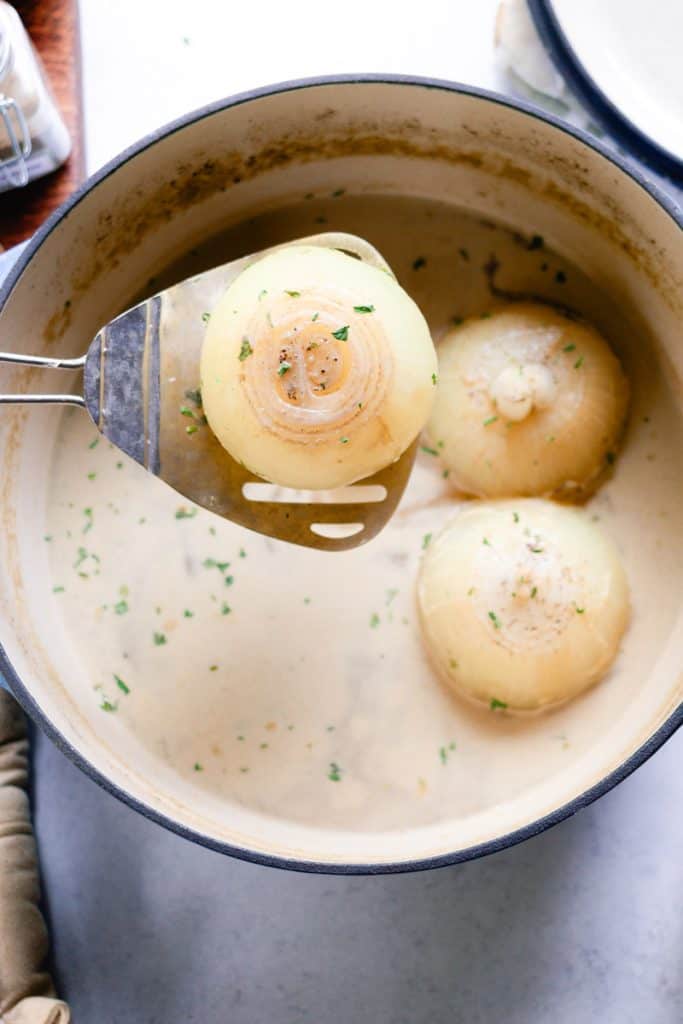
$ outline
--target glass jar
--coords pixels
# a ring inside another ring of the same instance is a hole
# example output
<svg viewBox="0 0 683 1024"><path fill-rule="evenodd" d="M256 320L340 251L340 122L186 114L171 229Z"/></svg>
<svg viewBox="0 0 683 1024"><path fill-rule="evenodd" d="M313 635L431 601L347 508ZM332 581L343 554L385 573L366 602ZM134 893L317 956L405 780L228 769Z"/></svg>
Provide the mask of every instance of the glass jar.
<svg viewBox="0 0 683 1024"><path fill-rule="evenodd" d="M71 147L68 132L54 101L36 53L17 13L7 2L0 0L0 192L25 185L30 181L51 172L67 159Z"/></svg>

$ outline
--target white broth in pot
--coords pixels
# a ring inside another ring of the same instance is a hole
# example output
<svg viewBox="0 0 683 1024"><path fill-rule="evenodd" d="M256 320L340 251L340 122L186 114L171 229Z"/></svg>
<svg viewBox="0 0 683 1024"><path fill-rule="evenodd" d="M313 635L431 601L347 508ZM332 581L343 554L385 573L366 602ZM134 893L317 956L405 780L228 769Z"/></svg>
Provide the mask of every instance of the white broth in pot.
<svg viewBox="0 0 683 1024"><path fill-rule="evenodd" d="M437 449L425 441L397 515L369 545L345 553L322 554L255 535L191 505L102 439L84 412L65 412L55 451L45 543L49 545L54 596L85 670L72 685L87 688L81 696L150 755L227 807L234 804L293 822L363 831L395 830L463 818L505 802L577 763L622 712L649 672L676 616L683 555L679 491L683 460L680 418L642 326L631 323L573 266L548 249L531 224L525 238L446 205L416 199L340 196L309 200L241 224L188 256L149 284L152 291L221 261L318 230L352 230L377 246L426 315L437 342L454 320L489 312L510 299L491 294L491 256L499 262L494 284L506 292L543 297L581 312L606 336L622 360L633 389L630 420L623 446L585 510L615 541L628 576L633 614L619 657L603 682L571 703L543 715L519 718L499 708L472 708L447 691L430 666L422 646L414 594L418 565L432 537L452 516L458 502Z"/></svg>

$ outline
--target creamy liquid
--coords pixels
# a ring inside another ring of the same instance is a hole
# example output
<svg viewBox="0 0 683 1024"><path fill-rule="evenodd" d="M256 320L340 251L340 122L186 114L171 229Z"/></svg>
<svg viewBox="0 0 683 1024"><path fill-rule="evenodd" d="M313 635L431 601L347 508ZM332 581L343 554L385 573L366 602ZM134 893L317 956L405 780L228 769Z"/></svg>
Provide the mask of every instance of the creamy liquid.
<svg viewBox="0 0 683 1024"><path fill-rule="evenodd" d="M483 267L493 253L501 262L499 284L558 300L583 312L607 335L624 361L634 392L629 432L612 476L586 507L619 546L631 586L633 616L621 653L607 679L581 698L544 716L522 718L466 705L443 688L427 662L420 640L414 594L417 568L428 538L451 517L459 499L449 491L438 458L422 451L396 516L378 538L354 552L323 554L266 539L194 507L99 437L86 415L76 409L64 413L54 459L48 530L55 597L84 666L82 699L101 709L103 732L124 726L140 747L225 806L228 819L232 802L291 821L361 830L399 829L463 817L494 806L569 768L605 733L642 685L674 621L683 553L678 505L683 456L679 415L661 379L647 338L627 323L576 269L542 246L530 248L510 233L443 205L418 200L346 197L306 202L238 226L149 283L151 291L235 256L319 230L347 230L366 237L378 247L428 317L437 340L452 319L494 308Z"/></svg>

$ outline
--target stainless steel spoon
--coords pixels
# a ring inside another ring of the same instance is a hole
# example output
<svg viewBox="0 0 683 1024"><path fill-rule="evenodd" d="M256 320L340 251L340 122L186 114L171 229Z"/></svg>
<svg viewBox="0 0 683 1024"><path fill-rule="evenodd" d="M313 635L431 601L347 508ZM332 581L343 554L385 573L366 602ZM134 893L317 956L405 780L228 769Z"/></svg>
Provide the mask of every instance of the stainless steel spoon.
<svg viewBox="0 0 683 1024"><path fill-rule="evenodd" d="M377 534L392 516L409 478L416 452L416 443L392 465L350 487L326 492L299 492L265 483L236 462L216 440L203 415L199 385L199 361L205 326L202 314L212 309L225 289L246 267L282 246L276 246L204 272L157 294L120 315L98 332L85 356L73 359L59 359L0 352L0 362L67 370L83 370L83 394L0 394L0 403L72 404L86 408L101 433L128 455L190 500L251 530L292 543L323 550L344 550L365 543ZM391 273L381 255L365 240L346 233L324 233L291 242L337 249Z"/></svg>

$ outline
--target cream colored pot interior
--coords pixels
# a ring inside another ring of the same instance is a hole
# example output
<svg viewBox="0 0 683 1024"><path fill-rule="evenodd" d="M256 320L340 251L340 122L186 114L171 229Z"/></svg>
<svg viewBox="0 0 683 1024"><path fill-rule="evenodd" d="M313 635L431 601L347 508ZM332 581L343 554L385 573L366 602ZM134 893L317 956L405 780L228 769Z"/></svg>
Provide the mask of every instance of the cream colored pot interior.
<svg viewBox="0 0 683 1024"><path fill-rule="evenodd" d="M652 403L669 409L660 438L632 426L609 500L620 501L626 526L617 538L629 561L638 547L646 564L634 598L633 643L624 650L617 683L578 702L572 722L599 715L599 734L543 762L537 741L530 756L540 760L533 784L470 805L445 789L430 814L399 812L420 794L385 792L391 815L382 813L383 792L329 786L333 794L353 792L356 802L318 818L310 806L294 814L211 787L199 772L179 773L114 715L104 714L95 700L77 632L65 628L59 594L54 594L45 534L47 493L55 451L59 409L3 408L0 418L2 510L0 601L2 646L37 711L107 782L177 827L255 855L330 866L400 864L453 854L498 839L552 814L620 767L673 713L683 696L680 674L682 543L671 495L680 484L683 435L679 404L683 357L683 240L677 223L640 185L603 156L560 129L494 100L416 84L367 82L318 85L261 96L212 113L175 130L104 175L49 232L15 284L0 317L2 348L64 356L81 354L100 325L131 303L152 275L223 229L261 214L344 189L350 197L411 197L439 201L528 235L541 233L546 244L585 273L634 329L637 344L624 337L622 353L635 383L634 416L644 420ZM3 390L69 390L66 377L3 369ZM415 753L403 746L386 754L389 761L408 764ZM638 391L649 366L654 368L650 398ZM523 725L513 724L519 759L524 759ZM252 627L254 644L267 643L266 623ZM668 499L656 505L658 479L668 479ZM289 554L284 571L296 573L296 555ZM202 684L197 680L192 699L201 708ZM470 783L465 775L457 784L464 793Z"/></svg>

